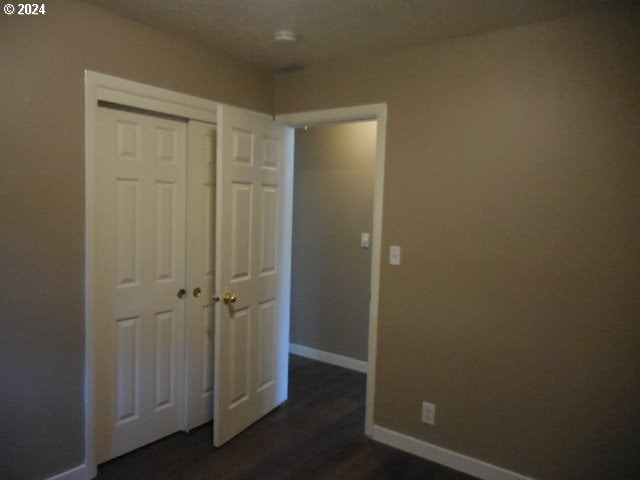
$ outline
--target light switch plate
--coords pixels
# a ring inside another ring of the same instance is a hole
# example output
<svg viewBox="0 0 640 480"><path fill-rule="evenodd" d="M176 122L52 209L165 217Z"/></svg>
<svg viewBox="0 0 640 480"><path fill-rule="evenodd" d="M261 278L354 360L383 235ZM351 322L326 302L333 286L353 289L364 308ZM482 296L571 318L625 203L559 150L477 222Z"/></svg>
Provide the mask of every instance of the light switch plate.
<svg viewBox="0 0 640 480"><path fill-rule="evenodd" d="M401 247L399 246L390 246L390 250L389 263L392 265L400 265L401 263Z"/></svg>
<svg viewBox="0 0 640 480"><path fill-rule="evenodd" d="M361 233L361 242L360 246L363 248L369 248L370 246L370 234L368 233Z"/></svg>
<svg viewBox="0 0 640 480"><path fill-rule="evenodd" d="M435 425L435 414L436 408L435 404L422 401L422 407L421 418L422 422L431 425Z"/></svg>

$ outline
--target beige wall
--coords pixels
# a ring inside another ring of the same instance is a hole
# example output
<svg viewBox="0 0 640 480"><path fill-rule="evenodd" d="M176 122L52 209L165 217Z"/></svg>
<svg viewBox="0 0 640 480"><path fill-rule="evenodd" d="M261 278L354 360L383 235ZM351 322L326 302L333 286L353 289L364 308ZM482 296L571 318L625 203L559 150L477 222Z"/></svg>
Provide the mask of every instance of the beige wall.
<svg viewBox="0 0 640 480"><path fill-rule="evenodd" d="M291 318L291 342L323 351L366 361L367 355L371 249L360 248L360 233L372 231L376 122L358 122L296 129L295 138L295 155L293 217Z"/></svg>
<svg viewBox="0 0 640 480"><path fill-rule="evenodd" d="M41 479L83 463L84 422L83 389L84 341L83 299L84 151L83 72L85 68L266 112L271 111L273 76L173 36L124 19L83 2L60 0L47 3L46 17L0 16L0 297L0 479Z"/></svg>
<svg viewBox="0 0 640 480"><path fill-rule="evenodd" d="M381 55L335 62L276 76L276 113L282 113L387 101L388 115L383 240L383 261L391 243L403 246L403 265L382 267L375 423L539 479L639 478L640 415L640 299L640 7L570 18ZM436 426L420 424L421 400L437 403Z"/></svg>

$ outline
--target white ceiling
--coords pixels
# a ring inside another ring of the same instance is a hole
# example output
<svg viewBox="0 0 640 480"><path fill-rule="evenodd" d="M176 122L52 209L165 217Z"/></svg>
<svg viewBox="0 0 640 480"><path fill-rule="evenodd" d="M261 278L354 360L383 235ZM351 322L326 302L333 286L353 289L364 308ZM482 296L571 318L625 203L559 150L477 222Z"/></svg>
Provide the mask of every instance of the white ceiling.
<svg viewBox="0 0 640 480"><path fill-rule="evenodd" d="M85 0L149 25L172 31L271 70L279 70L300 67L326 60L382 50L395 49L444 39L470 35L512 26L536 22L597 8L615 2L608 0ZM273 42L274 32L283 29L293 30L300 38L295 45L280 45Z"/></svg>

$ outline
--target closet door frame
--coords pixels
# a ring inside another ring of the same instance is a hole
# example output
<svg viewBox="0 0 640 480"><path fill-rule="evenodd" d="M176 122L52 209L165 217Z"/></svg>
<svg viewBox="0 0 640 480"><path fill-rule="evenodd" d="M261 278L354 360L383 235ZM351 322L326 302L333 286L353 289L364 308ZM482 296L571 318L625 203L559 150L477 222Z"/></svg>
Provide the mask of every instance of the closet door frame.
<svg viewBox="0 0 640 480"><path fill-rule="evenodd" d="M96 118L98 102L108 102L138 109L216 124L219 104L216 102L91 71L85 69L85 292L85 460L84 464L87 478L95 478L97 471L95 445L95 347L96 343L95 334L95 283L96 269L95 246L96 240L95 235L96 145Z"/></svg>

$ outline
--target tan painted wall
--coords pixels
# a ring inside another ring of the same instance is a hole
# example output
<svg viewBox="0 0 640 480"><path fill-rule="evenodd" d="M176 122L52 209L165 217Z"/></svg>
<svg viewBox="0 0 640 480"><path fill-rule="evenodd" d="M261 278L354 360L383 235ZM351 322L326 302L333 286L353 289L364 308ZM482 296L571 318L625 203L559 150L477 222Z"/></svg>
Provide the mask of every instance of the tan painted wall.
<svg viewBox="0 0 640 480"><path fill-rule="evenodd" d="M272 105L272 75L175 37L122 18L83 2L58 0L47 2L47 16L39 18L0 15L0 406L0 479L42 479L84 462L83 381L84 345L83 297L84 161L84 121L83 72L85 68L269 113Z"/></svg>
<svg viewBox="0 0 640 480"><path fill-rule="evenodd" d="M295 138L295 156L293 218L291 318L291 342L316 349L365 361L367 356L371 250L360 248L360 233L372 231L376 122L358 122L296 129Z"/></svg>
<svg viewBox="0 0 640 480"><path fill-rule="evenodd" d="M276 77L276 113L283 113L387 101L388 119L375 423L539 479L639 478L640 384L640 8L636 7L570 18L376 56L330 63ZM436 426L419 423L421 400L437 403ZM393 268L385 262L390 243L403 246L403 266Z"/></svg>

